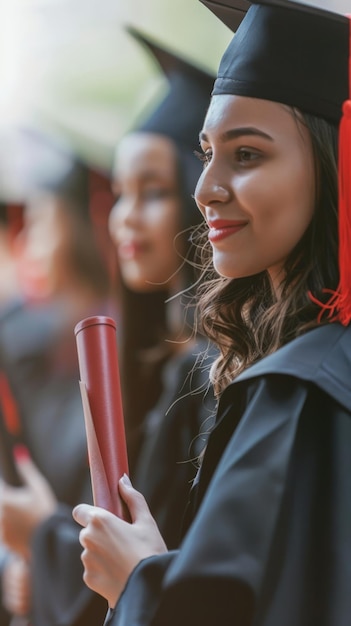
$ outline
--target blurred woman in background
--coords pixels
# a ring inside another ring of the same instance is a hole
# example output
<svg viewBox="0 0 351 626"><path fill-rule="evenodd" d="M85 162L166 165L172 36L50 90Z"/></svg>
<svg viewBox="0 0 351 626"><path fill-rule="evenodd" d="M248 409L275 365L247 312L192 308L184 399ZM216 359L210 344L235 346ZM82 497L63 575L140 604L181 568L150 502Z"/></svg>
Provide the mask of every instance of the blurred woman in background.
<svg viewBox="0 0 351 626"><path fill-rule="evenodd" d="M28 175L29 190L24 213L24 225L19 237L20 280L25 294L22 303L0 326L1 365L18 410L18 422L13 435L16 458L22 486L2 485L1 512L2 535L9 551L2 570L3 604L9 614L29 616L32 626L63 624L70 626L88 623L88 619L101 620L106 608L103 599L87 590L81 580L81 566L77 544L78 530L70 520L72 508L84 495L92 501L83 412L78 382L79 374L73 326L82 318L96 314L116 315L115 301L111 298L109 277L97 246L90 214L90 171L73 154L39 136L34 138Z"/></svg>
<svg viewBox="0 0 351 626"><path fill-rule="evenodd" d="M213 399L208 386L207 366L200 357L207 343L193 332L192 286L196 281L196 249L190 240L190 233L201 220L192 195L202 167L194 153L198 145L198 135L209 101L214 77L184 60L134 29L129 29L134 38L144 46L158 64L168 81L168 92L135 128L123 137L116 148L112 186L117 199L109 219L111 235L116 246L120 276L121 336L120 340L122 389L130 469L134 482L145 496L170 548L178 545L182 516L196 469L192 459L197 457L201 443L200 430L207 427L213 408Z"/></svg>

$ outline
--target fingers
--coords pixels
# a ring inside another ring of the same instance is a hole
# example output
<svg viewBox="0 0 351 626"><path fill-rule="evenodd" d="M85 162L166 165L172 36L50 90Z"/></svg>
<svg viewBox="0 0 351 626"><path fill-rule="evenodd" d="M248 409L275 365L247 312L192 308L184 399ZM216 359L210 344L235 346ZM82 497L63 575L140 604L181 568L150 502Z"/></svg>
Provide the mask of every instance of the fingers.
<svg viewBox="0 0 351 626"><path fill-rule="evenodd" d="M23 516L22 525L26 524L32 530L42 521L53 514L57 506L56 497L48 481L33 462L26 447L21 445L14 448L14 456L17 468L23 484L21 487L13 487L9 485L4 485L3 490L3 498L7 507L8 511L19 518ZM21 522L17 520L17 526L21 527Z"/></svg>
<svg viewBox="0 0 351 626"><path fill-rule="evenodd" d="M16 445L13 451L17 469L23 482L23 485L27 485L33 488L34 491L41 489L43 484L46 485L46 480L37 467L34 463L27 448L23 445Z"/></svg>
<svg viewBox="0 0 351 626"><path fill-rule="evenodd" d="M11 556L5 565L2 576L2 600L4 605L10 613L21 616L24 616L28 614L30 609L30 577L29 568L26 562L23 560L14 556Z"/></svg>
<svg viewBox="0 0 351 626"><path fill-rule="evenodd" d="M79 504L73 509L72 514L74 520L79 524L84 527L86 527L92 519L94 512L96 507L86 504Z"/></svg>
<svg viewBox="0 0 351 626"><path fill-rule="evenodd" d="M27 450L24 446L17 446L14 450L14 456L18 470L23 482L22 487L14 487L7 484L2 485L0 512L0 528L3 542L7 545L9 549L27 558L29 557L32 538L35 531L42 522L53 514L57 506L57 502L51 486L32 461Z"/></svg>
<svg viewBox="0 0 351 626"><path fill-rule="evenodd" d="M29 450L23 445L16 445L13 450L13 454L18 472L21 478L22 478L23 484L27 484L27 470L29 467L29 472L31 471L33 464L30 457Z"/></svg>
<svg viewBox="0 0 351 626"><path fill-rule="evenodd" d="M126 523L110 512L102 508L84 504L80 504L73 509L72 514L75 521L83 527L79 534L79 541L83 548L90 550L95 551L97 547L106 541L108 545L114 535L120 531L120 526Z"/></svg>
<svg viewBox="0 0 351 626"><path fill-rule="evenodd" d="M129 478L126 474L119 480L119 491L129 510L131 517L133 523L146 516L149 517L150 513L148 506L142 494L133 488ZM86 527L89 523L99 516L98 512L101 508L85 504L78 504L73 510L72 515L76 522L82 526ZM101 511L105 511L102 508Z"/></svg>

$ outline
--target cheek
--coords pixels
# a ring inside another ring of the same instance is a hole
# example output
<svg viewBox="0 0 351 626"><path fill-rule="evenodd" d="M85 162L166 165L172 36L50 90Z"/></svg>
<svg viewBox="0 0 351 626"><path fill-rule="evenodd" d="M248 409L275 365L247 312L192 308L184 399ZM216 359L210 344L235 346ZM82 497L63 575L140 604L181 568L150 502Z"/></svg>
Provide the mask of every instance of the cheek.
<svg viewBox="0 0 351 626"><path fill-rule="evenodd" d="M308 227L313 214L315 201L314 176L309 163L295 163L288 163L285 168L280 168L279 172L275 171L261 173L253 185L251 181L247 181L247 186L242 188L242 194L249 207L255 207L253 227L267 227L273 240L280 236L287 240L292 239L292 246L297 243L296 239L300 238ZM279 244L279 240L274 243Z"/></svg>
<svg viewBox="0 0 351 626"><path fill-rule="evenodd" d="M177 200L170 199L161 203L156 203L154 206L150 206L149 210L145 212L145 218L144 225L148 228L150 235L155 241L159 241L162 245L167 246L171 243L180 229L180 208Z"/></svg>
<svg viewBox="0 0 351 626"><path fill-rule="evenodd" d="M108 221L108 228L111 239L115 242L116 242L117 238L117 233L120 227L121 227L120 212L115 208L114 207L110 213Z"/></svg>
<svg viewBox="0 0 351 626"><path fill-rule="evenodd" d="M290 176L283 177L279 184L280 192L285 194L285 200L277 210L280 211L282 228L285 230L287 239L291 241L291 247L295 246L304 234L310 223L314 212L315 201L314 173L306 162L306 168L301 168L301 166L297 166L294 172L291 172Z"/></svg>
<svg viewBox="0 0 351 626"><path fill-rule="evenodd" d="M154 270L160 276L160 280L165 280L171 276L181 264L182 260L180 255L183 251L178 235L181 229L179 217L180 208L178 202L170 201L162 212L158 212L158 215L154 214L153 228L150 228L150 263L152 263Z"/></svg>

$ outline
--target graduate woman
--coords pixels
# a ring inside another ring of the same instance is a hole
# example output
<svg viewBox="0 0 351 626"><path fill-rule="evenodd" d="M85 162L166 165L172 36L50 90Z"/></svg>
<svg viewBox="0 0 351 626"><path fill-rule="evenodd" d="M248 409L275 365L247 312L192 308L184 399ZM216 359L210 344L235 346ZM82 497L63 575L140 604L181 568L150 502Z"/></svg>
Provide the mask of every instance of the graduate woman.
<svg viewBox="0 0 351 626"><path fill-rule="evenodd" d="M86 584L106 597L112 610L107 621L114 626L244 625L267 626L348 626L351 613L351 389L350 174L351 104L349 91L350 21L341 13L333 13L297 3L253 3L245 14L241 0L242 21L221 62L211 102L200 137L205 167L197 186L196 201L206 223L214 268L208 267L200 304L204 329L217 341L221 354L210 374L220 398L216 425L212 430L193 491L187 529L179 550L167 553L142 498L123 477L119 488L132 514L131 525L98 508L80 504L73 513L83 528L80 536ZM239 20L236 0L208 1L208 6L235 31Z"/></svg>

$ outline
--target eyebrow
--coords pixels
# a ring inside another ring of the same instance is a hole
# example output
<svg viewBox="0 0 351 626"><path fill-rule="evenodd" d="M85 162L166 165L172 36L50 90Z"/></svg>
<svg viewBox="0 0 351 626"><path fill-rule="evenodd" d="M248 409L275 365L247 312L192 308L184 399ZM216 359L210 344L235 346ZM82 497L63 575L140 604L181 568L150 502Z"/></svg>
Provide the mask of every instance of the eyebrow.
<svg viewBox="0 0 351 626"><path fill-rule="evenodd" d="M141 171L139 176L141 181L144 182L154 181L155 180L163 182L164 180L168 180L168 172L165 172L152 169L146 169L143 171ZM114 177L113 184L117 185L121 185L122 183L121 177L116 174Z"/></svg>
<svg viewBox="0 0 351 626"><path fill-rule="evenodd" d="M272 137L266 133L254 127L240 127L233 129L231 129L225 132L220 136L220 140L224 142L229 140L236 139L242 136L258 136L268 140L273 141ZM207 135L202 131L199 136L200 141L208 141Z"/></svg>
<svg viewBox="0 0 351 626"><path fill-rule="evenodd" d="M143 182L146 182L156 180L163 180L168 178L168 172L165 173L164 171L156 170L149 169L142 172L141 173L140 177Z"/></svg>

